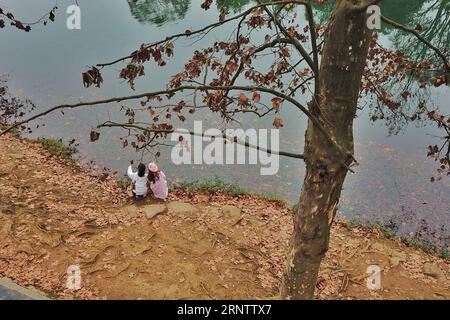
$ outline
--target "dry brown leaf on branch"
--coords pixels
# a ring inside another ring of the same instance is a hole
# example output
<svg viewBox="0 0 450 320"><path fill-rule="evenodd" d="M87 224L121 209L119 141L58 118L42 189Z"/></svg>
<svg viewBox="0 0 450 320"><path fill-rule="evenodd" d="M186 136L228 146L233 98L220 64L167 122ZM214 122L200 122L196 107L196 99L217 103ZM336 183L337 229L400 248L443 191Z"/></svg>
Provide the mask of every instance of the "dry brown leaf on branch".
<svg viewBox="0 0 450 320"><path fill-rule="evenodd" d="M284 126L283 121L281 118L277 117L275 117L273 124L276 128L279 128Z"/></svg>

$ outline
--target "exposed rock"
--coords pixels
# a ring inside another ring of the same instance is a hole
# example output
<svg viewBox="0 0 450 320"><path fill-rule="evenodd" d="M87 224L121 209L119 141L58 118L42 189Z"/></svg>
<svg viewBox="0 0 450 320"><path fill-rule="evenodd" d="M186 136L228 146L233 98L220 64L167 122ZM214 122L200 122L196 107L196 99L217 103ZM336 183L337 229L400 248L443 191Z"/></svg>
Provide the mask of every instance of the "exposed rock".
<svg viewBox="0 0 450 320"><path fill-rule="evenodd" d="M14 159L21 160L25 158L25 155L21 154L9 154L10 157Z"/></svg>
<svg viewBox="0 0 450 320"><path fill-rule="evenodd" d="M360 243L357 239L353 239L351 238L346 241L346 245L351 248L357 248L360 244Z"/></svg>
<svg viewBox="0 0 450 320"><path fill-rule="evenodd" d="M425 263L423 267L423 273L436 279L440 279L444 277L442 270L436 265L432 263Z"/></svg>
<svg viewBox="0 0 450 320"><path fill-rule="evenodd" d="M403 252L396 250L392 250L390 254L390 263L391 267L395 267L397 266L402 262L406 261L406 254Z"/></svg>
<svg viewBox="0 0 450 320"><path fill-rule="evenodd" d="M242 213L242 210L239 208L235 206L231 205L225 205L223 206L222 207L222 211L224 215L226 218L236 220L234 219L239 219Z"/></svg>
<svg viewBox="0 0 450 320"><path fill-rule="evenodd" d="M371 249L378 252L383 253L386 251L386 250L383 244L378 242L375 242L371 244Z"/></svg>
<svg viewBox="0 0 450 320"><path fill-rule="evenodd" d="M152 204L154 205L149 205L144 207L143 210L147 217L147 218L151 219L157 216L158 215L163 213L167 211L167 209L166 205L162 204Z"/></svg>
<svg viewBox="0 0 450 320"><path fill-rule="evenodd" d="M0 300L48 300L45 294L32 287L23 287L18 285L11 280L7 278L0 278Z"/></svg>
<svg viewBox="0 0 450 320"><path fill-rule="evenodd" d="M162 292L161 291L163 297L172 296L173 296L177 293L178 289L178 286L174 285L170 285L170 286L163 289Z"/></svg>
<svg viewBox="0 0 450 320"><path fill-rule="evenodd" d="M257 227L260 227L264 225L264 222L263 222L256 218L251 216L252 215L246 215L245 217L245 221ZM285 230L280 230L280 235L289 237L291 235Z"/></svg>
<svg viewBox="0 0 450 320"><path fill-rule="evenodd" d="M139 212L139 208L137 206L133 205L129 205L125 207L125 209L129 214L133 215L137 215Z"/></svg>
<svg viewBox="0 0 450 320"><path fill-rule="evenodd" d="M174 213L195 213L199 211L199 209L195 206L188 203L187 203L175 201L173 202L169 202L167 206L168 209Z"/></svg>
<svg viewBox="0 0 450 320"><path fill-rule="evenodd" d="M422 256L416 253L410 253L409 255L409 259L416 261L420 261L424 258Z"/></svg>

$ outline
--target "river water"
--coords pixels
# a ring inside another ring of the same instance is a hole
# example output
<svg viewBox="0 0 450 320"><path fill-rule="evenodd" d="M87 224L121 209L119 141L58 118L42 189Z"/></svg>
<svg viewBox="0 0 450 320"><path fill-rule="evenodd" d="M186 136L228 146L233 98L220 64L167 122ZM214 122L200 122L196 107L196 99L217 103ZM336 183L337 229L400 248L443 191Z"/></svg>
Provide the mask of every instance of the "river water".
<svg viewBox="0 0 450 320"><path fill-rule="evenodd" d="M0 32L0 74L9 74L9 87L15 95L32 100L42 110L61 103L93 100L132 93L127 84L117 78L119 67L113 67L104 73L105 83L101 88L84 89L80 74L90 65L111 60L129 54L142 43L158 40L174 33L194 29L217 20L218 11L215 5L207 13L199 8L200 1L176 0L88 0L78 0L82 11L81 30L69 30L65 27L67 6L75 2L59 0L56 22L45 26L35 25L32 32L26 33L8 27ZM401 128L400 132L391 135L386 123L369 121L370 101L362 101L361 106L365 106L355 123L356 156L360 163L356 173L348 175L340 205L340 213L349 218L365 221L379 221L396 227L400 233L413 237L420 233L440 246L448 246L450 214L450 177L433 183L429 180L435 173L436 163L426 156L427 145L438 143L434 136L441 133L431 126L410 124ZM87 162L94 160L101 171L104 166L124 173L130 159L140 159L139 155L129 148L123 149L118 139L125 132L114 130L101 131L100 141L89 143L89 131L99 123L109 118L116 119L119 104L75 110L51 115L35 124L47 124L36 129L31 135L61 138L66 142L75 138L78 144L79 157ZM262 193L277 193L292 204L298 199L305 165L299 160L281 158L279 173L275 176L261 176L258 165L231 165L223 166L187 165L175 166L169 160L170 149L162 149L161 165L171 182L217 176L231 183L237 183L249 190ZM136 92L157 90L164 88L169 76L179 71L195 49L201 48L223 36L223 29L197 41L181 41L175 48L175 55L164 69L148 66L146 77L137 81ZM281 132L281 149L301 153L305 124L305 117L285 107L282 113L285 125ZM398 1L390 7L382 8L390 18L412 25L425 22L424 14L436 1L408 1ZM1 5L15 13L24 21L34 21L54 5L54 0L2 0ZM247 116L240 119L243 128L271 128L273 118L263 119ZM448 88L430 91L430 101L448 109L450 92ZM379 40L386 46L394 47L400 45L392 30L384 29ZM218 1L226 6L230 12L238 11L249 5L249 0ZM213 127L224 127L219 119L210 114L200 113L194 118L204 120ZM446 13L450 10L449 0L441 2ZM448 49L449 32L441 36Z"/></svg>

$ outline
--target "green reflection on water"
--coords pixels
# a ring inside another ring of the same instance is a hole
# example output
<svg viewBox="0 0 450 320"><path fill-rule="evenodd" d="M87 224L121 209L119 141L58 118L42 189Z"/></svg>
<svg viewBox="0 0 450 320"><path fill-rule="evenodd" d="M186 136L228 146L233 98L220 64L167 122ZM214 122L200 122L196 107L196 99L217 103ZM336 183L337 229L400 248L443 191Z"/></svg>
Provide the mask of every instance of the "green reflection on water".
<svg viewBox="0 0 450 320"><path fill-rule="evenodd" d="M137 0L139 1L131 0L127 0L129 5L132 16L141 23L151 23L160 26L165 24L165 23L184 19L187 12L190 6L190 0Z"/></svg>

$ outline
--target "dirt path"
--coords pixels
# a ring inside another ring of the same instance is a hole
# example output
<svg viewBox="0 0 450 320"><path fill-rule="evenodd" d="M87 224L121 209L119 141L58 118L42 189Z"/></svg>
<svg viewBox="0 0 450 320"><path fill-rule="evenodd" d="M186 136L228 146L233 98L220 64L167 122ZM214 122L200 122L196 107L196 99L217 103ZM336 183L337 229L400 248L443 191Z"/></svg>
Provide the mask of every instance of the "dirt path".
<svg viewBox="0 0 450 320"><path fill-rule="evenodd" d="M8 277L22 285L33 285L47 293L53 299L240 299L269 298L276 296L291 228L291 215L288 209L279 204L248 196L235 198L224 195L188 194L179 190L173 193L167 203L145 202L133 204L111 178L101 179L63 164L59 159L52 157L40 146L28 141L20 141L10 137L0 137L0 275ZM330 249L322 266L317 287L317 297L323 299L450 299L449 262L404 245L399 241L384 239L380 232L358 228L349 229L342 220L333 227ZM79 265L82 273L82 289L77 291L66 290L67 268L71 265ZM369 265L378 265L382 270L380 290L369 290L366 286L366 270Z"/></svg>

